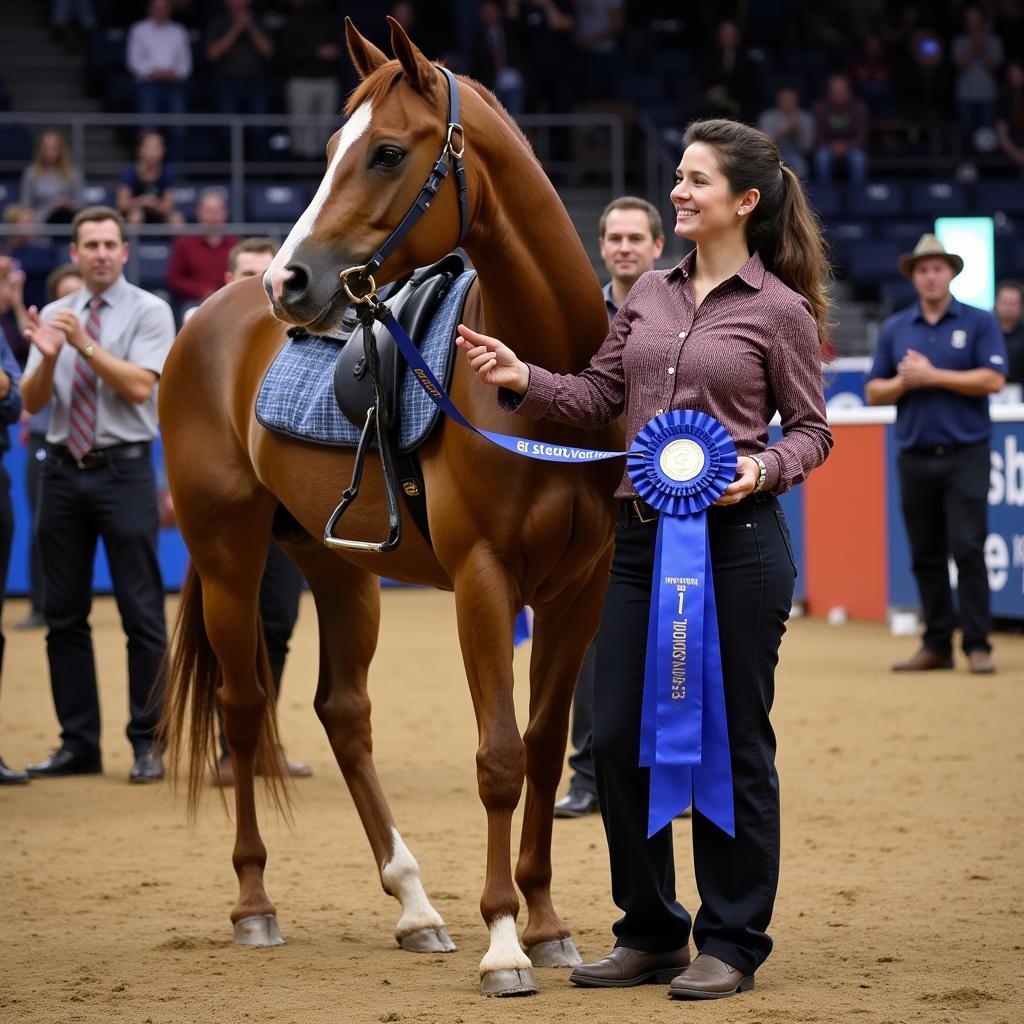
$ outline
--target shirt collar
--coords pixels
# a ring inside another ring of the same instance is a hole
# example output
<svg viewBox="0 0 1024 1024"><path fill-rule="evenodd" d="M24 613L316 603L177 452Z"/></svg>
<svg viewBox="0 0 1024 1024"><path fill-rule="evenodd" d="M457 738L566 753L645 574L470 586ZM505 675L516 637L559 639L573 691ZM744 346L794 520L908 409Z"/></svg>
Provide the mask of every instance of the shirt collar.
<svg viewBox="0 0 1024 1024"><path fill-rule="evenodd" d="M762 288L766 271L758 252L754 251L745 263L734 275L757 292ZM666 275L669 281L681 279L687 281L692 272L696 254L696 250L692 250Z"/></svg>
<svg viewBox="0 0 1024 1024"><path fill-rule="evenodd" d="M128 284L122 274L111 286L99 294L106 306L114 307L127 296ZM83 287L76 294L76 307L83 313L88 309L89 303L94 294L87 288Z"/></svg>
<svg viewBox="0 0 1024 1024"><path fill-rule="evenodd" d="M607 309L613 314L618 311L618 306L615 301L612 290L612 283L610 280L602 289Z"/></svg>
<svg viewBox="0 0 1024 1024"><path fill-rule="evenodd" d="M961 316L963 311L963 306L956 298L951 296L950 301L939 322L948 316L957 317ZM913 320L918 321L927 322L924 316L920 301L918 300L916 304Z"/></svg>

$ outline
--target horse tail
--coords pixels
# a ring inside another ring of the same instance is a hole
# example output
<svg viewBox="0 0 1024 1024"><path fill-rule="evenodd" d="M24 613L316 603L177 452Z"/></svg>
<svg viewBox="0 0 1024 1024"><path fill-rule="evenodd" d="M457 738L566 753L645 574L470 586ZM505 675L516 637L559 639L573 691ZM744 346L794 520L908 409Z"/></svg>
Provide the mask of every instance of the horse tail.
<svg viewBox="0 0 1024 1024"><path fill-rule="evenodd" d="M206 632L201 579L190 561L181 589L178 614L163 665L165 702L157 732L159 746L164 750L172 778L177 780L180 767L187 772L186 793L189 818L195 820L201 798L206 772L216 773L218 755L217 692L222 680L221 667ZM257 671L266 706L256 756L256 763L280 809L287 811L288 798L284 788L279 755L280 748L274 689L261 625L258 631Z"/></svg>

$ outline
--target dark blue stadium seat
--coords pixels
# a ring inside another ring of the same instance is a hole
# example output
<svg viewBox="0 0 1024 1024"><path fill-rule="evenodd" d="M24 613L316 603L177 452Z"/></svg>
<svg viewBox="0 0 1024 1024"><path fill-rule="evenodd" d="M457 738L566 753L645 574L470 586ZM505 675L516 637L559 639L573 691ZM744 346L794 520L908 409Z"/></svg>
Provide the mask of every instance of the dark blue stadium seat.
<svg viewBox="0 0 1024 1024"><path fill-rule="evenodd" d="M909 211L912 215L932 217L941 216L961 216L968 212L967 195L962 185L955 181L934 180L908 183L907 192Z"/></svg>
<svg viewBox="0 0 1024 1024"><path fill-rule="evenodd" d="M112 186L91 184L84 186L82 193L83 206L92 206L96 205L109 206L113 206L115 202L115 188Z"/></svg>
<svg viewBox="0 0 1024 1024"><path fill-rule="evenodd" d="M27 162L31 160L33 151L32 137L26 127L22 125L0 125L0 160L21 161Z"/></svg>
<svg viewBox="0 0 1024 1024"><path fill-rule="evenodd" d="M847 185L847 209L850 217L902 217L905 212L905 198L903 186L899 183L887 182L870 182L862 185L851 183Z"/></svg>
<svg viewBox="0 0 1024 1024"><path fill-rule="evenodd" d="M185 157L187 161L198 162L223 162L230 159L230 139L228 129L216 126L188 125L185 135Z"/></svg>
<svg viewBox="0 0 1024 1024"><path fill-rule="evenodd" d="M7 205L18 201L20 193L20 184L18 178L12 178L8 179L0 179L0 215Z"/></svg>
<svg viewBox="0 0 1024 1024"><path fill-rule="evenodd" d="M1008 249L1008 259L1006 265L1000 268L1000 274L1004 276L1011 275L1018 279L1024 279L1024 240L1018 239L1013 240Z"/></svg>
<svg viewBox="0 0 1024 1024"><path fill-rule="evenodd" d="M123 28L101 28L93 31L89 36L86 48L86 65L92 71L121 70L125 67L127 34Z"/></svg>
<svg viewBox="0 0 1024 1024"><path fill-rule="evenodd" d="M648 101L659 101L665 98L665 83L662 75L642 72L626 72L619 75L617 79L617 88L618 94L621 99L641 105Z"/></svg>
<svg viewBox="0 0 1024 1024"><path fill-rule="evenodd" d="M978 182L975 187L975 208L978 213L989 214L1001 212L1012 216L1024 214L1024 184L1019 180L1014 180Z"/></svg>
<svg viewBox="0 0 1024 1024"><path fill-rule="evenodd" d="M826 236L829 243L831 260L834 266L844 267L848 265L849 251L851 246L871 239L872 233L871 226L863 221L848 222L833 220L826 224Z"/></svg>
<svg viewBox="0 0 1024 1024"><path fill-rule="evenodd" d="M905 278L902 277L883 282L880 288L882 302L894 311L905 308L915 302L918 298L912 282Z"/></svg>
<svg viewBox="0 0 1024 1024"><path fill-rule="evenodd" d="M138 262L138 286L148 290L166 289L167 268L171 249L171 242L146 240L140 242L135 246Z"/></svg>
<svg viewBox="0 0 1024 1024"><path fill-rule="evenodd" d="M906 248L903 243L891 241L868 241L850 244L848 251L848 271L850 279L858 283L876 283L900 277L898 262Z"/></svg>
<svg viewBox="0 0 1024 1024"><path fill-rule="evenodd" d="M805 187L810 203L823 221L842 216L844 211L841 191L835 183L822 181L808 182Z"/></svg>
<svg viewBox="0 0 1024 1024"><path fill-rule="evenodd" d="M934 227L932 221L922 220L883 220L879 226L880 237L885 240L901 241L907 243L907 248L911 250L921 235L932 232Z"/></svg>
<svg viewBox="0 0 1024 1024"><path fill-rule="evenodd" d="M305 189L297 186L271 185L249 185L246 191L246 212L249 220L259 222L294 223L306 208L310 196Z"/></svg>

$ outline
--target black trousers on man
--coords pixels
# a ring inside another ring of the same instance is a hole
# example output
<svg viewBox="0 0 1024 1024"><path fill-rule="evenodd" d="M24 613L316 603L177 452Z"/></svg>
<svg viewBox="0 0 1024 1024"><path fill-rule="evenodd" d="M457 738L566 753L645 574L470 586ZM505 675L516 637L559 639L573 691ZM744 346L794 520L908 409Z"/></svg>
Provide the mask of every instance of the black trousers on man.
<svg viewBox="0 0 1024 1024"><path fill-rule="evenodd" d="M701 906L692 925L696 947L749 974L758 969L773 945L767 933L777 887L780 843L779 787L775 767L775 736L769 719L779 647L791 606L796 569L784 516L774 496L757 494L733 506L710 509L708 516L734 788L736 837L731 838L696 811L692 820L694 865ZM599 633L594 709L594 753L600 805L609 845L613 898L625 914L613 927L617 945L653 952L684 947L691 934L691 916L676 900L671 825L646 839L650 770L638 766L642 691L657 523L628 516L618 523L611 577Z"/></svg>
<svg viewBox="0 0 1024 1024"><path fill-rule="evenodd" d="M972 445L906 450L897 456L902 508L912 556L912 565L919 591L925 624L924 647L943 658L952 655L952 635L957 623L949 577L948 560L952 556L958 571L959 618L963 651L990 650L988 635L991 629L990 594L984 556L987 526L990 455L988 442Z"/></svg>
<svg viewBox="0 0 1024 1024"><path fill-rule="evenodd" d="M37 511L41 486L42 466L45 460L46 452L45 434L31 433L28 440L26 459L25 481L32 521L29 566L31 612L41 614L43 607L42 593L43 579L42 563L36 531Z"/></svg>
<svg viewBox="0 0 1024 1024"><path fill-rule="evenodd" d="M130 717L126 732L136 755L145 752L152 742L162 705L156 690L160 664L166 645L164 593L157 552L158 516L154 473L148 446L120 446L131 458L109 457L93 468L79 469L64 449L50 446L43 468L37 529L44 575L44 614L48 628L47 647L53 696L64 746L78 754L92 757L100 751L100 715L95 662L89 618L92 602L92 580L97 541L102 537L127 644Z"/></svg>

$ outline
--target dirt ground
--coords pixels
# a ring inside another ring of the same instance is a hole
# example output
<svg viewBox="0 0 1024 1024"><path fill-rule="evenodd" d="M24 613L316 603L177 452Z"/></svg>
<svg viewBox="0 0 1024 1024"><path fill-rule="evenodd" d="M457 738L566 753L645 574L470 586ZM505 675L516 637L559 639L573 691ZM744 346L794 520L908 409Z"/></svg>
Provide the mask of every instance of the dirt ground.
<svg viewBox="0 0 1024 1024"><path fill-rule="evenodd" d="M487 942L477 906L483 878L484 820L474 777L475 727L455 636L452 596L428 591L388 590L380 648L371 674L376 762L402 834L419 860L427 890L460 948L451 956L405 954L392 942L398 904L383 895L365 837L312 709L316 648L312 606L304 604L280 707L288 752L313 763L315 777L297 782L292 826L265 810L262 832L270 853L267 880L288 945L270 951L233 946L228 915L237 891L230 860L232 829L215 797L207 801L193 830L167 787L129 787L124 647L112 601L99 600L94 616L105 719L105 774L0 789L0 888L5 942L0 964L0 1021L20 1024L123 1021L129 1024L407 1022L450 1024L531 1020L572 1024L633 1021L784 1022L1020 1024L1024 968L1024 637L997 636L998 675L984 680L959 671L915 678L894 678L885 667L914 644L870 623L831 627L817 620L796 620L783 646L775 716L783 794L783 872L772 932L777 946L751 993L717 1003L671 1002L660 985L626 990L576 990L561 971L539 971L542 994L530 999L486 1000L477 995L477 964ZM586 959L606 953L614 916L600 819L556 822L554 895ZM8 630L0 750L19 767L48 753L56 737L41 634ZM676 822L680 897L695 910L687 822ZM526 705L526 651L517 656L520 710ZM10 601L8 624L24 615L24 602Z"/></svg>

